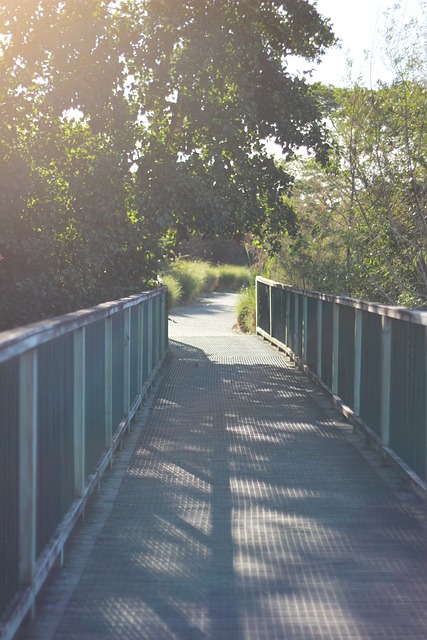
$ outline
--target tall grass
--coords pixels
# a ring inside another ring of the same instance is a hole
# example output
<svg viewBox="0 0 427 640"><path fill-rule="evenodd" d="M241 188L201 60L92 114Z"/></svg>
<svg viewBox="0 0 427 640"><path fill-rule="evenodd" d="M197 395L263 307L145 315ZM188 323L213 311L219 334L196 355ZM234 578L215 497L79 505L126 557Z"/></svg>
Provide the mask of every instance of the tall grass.
<svg viewBox="0 0 427 640"><path fill-rule="evenodd" d="M217 265L213 267L217 280L216 290L223 291L239 291L242 287L249 286L252 278L251 270L248 267L235 265Z"/></svg>
<svg viewBox="0 0 427 640"><path fill-rule="evenodd" d="M243 288L240 292L236 309L237 313L237 323L240 330L245 333L256 333L256 297L255 282L253 282L247 287Z"/></svg>
<svg viewBox="0 0 427 640"><path fill-rule="evenodd" d="M183 293L181 284L177 278L171 273L167 273L162 276L162 281L168 288L168 309L171 309L181 303Z"/></svg>
<svg viewBox="0 0 427 640"><path fill-rule="evenodd" d="M213 265L206 261L179 259L170 265L161 276L164 283L168 285L170 291L169 296L169 301L172 307L178 304L185 304L203 293L218 291L235 292L248 285L251 281L251 272L249 268L235 265Z"/></svg>

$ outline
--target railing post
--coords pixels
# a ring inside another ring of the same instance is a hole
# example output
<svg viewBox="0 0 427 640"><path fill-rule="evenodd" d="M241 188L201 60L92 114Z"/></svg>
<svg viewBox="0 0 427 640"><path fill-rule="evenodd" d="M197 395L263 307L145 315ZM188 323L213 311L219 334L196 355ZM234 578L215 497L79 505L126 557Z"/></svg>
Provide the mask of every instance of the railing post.
<svg viewBox="0 0 427 640"><path fill-rule="evenodd" d="M143 380L143 360L142 362L143 354L143 308L142 303L139 303L137 309L137 383L136 388L138 393L142 392Z"/></svg>
<svg viewBox="0 0 427 640"><path fill-rule="evenodd" d="M269 285L269 333L272 338L273 336L273 302L272 289L272 285Z"/></svg>
<svg viewBox="0 0 427 640"><path fill-rule="evenodd" d="M156 338L155 345L155 354L154 365L156 368L160 360L161 340L161 324L160 320L161 314L161 299L159 295L156 295L155 299L155 334Z"/></svg>
<svg viewBox="0 0 427 640"><path fill-rule="evenodd" d="M294 348L293 350L296 355L301 355L298 354L299 340L299 299L298 294L294 293Z"/></svg>
<svg viewBox="0 0 427 640"><path fill-rule="evenodd" d="M165 352L166 348L166 330L165 317L167 314L167 308L166 310L167 304L166 294L163 291L160 298L161 299L160 316L161 337L160 346L160 357L162 357Z"/></svg>
<svg viewBox="0 0 427 640"><path fill-rule="evenodd" d="M360 416L360 404L361 382L361 373L362 351L362 339L363 317L363 312L359 309L355 309L355 330L354 373L354 405L353 410L356 417Z"/></svg>
<svg viewBox="0 0 427 640"><path fill-rule="evenodd" d="M286 307L285 316L286 320L285 331L285 343L289 348L290 346L290 333L289 329L290 317L290 306L291 302L290 298L292 294L288 289L287 291Z"/></svg>
<svg viewBox="0 0 427 640"><path fill-rule="evenodd" d="M338 303L334 302L333 305L333 343L332 366L332 391L333 395L338 395L339 366L339 328L340 306Z"/></svg>
<svg viewBox="0 0 427 640"><path fill-rule="evenodd" d="M308 334L308 298L304 293L303 298L303 307L302 330L302 362L305 364L307 361L307 356Z"/></svg>
<svg viewBox="0 0 427 640"><path fill-rule="evenodd" d="M85 422L85 339L85 328L84 327L74 331L74 484L76 497L83 497L84 493L86 472L85 467L85 431L86 427Z"/></svg>
<svg viewBox="0 0 427 640"><path fill-rule="evenodd" d="M390 399L391 377L391 338L392 336L391 319L382 315L382 333L381 366L381 419L380 423L381 429L381 438L383 446L389 446L390 415Z"/></svg>
<svg viewBox="0 0 427 640"><path fill-rule="evenodd" d="M124 330L123 334L124 346L124 405L123 403L124 411L124 416L126 419L129 415L130 409L130 395L131 373L130 369L131 365L131 356L130 352L131 342L131 308L126 308L124 311Z"/></svg>
<svg viewBox="0 0 427 640"><path fill-rule="evenodd" d="M425 432L424 459L424 477L422 478L425 482L427 487L427 411L425 411L425 417L424 428ZM424 330L426 334L425 337L425 354L424 359L427 365L427 326ZM425 396L427 399L427 367L426 365L425 374ZM427 490L425 493L425 504L427 510Z"/></svg>
<svg viewBox="0 0 427 640"><path fill-rule="evenodd" d="M317 376L322 380L322 335L323 313L323 302L320 298L317 301Z"/></svg>
<svg viewBox="0 0 427 640"><path fill-rule="evenodd" d="M31 584L35 576L36 550L37 504L37 399L38 378L37 355L36 350L32 350L20 356L19 363L19 552L19 574L21 585Z"/></svg>
<svg viewBox="0 0 427 640"><path fill-rule="evenodd" d="M259 327L259 286L258 277L256 277L255 284L255 295L256 307L255 311L256 317L256 327Z"/></svg>
<svg viewBox="0 0 427 640"><path fill-rule="evenodd" d="M147 358L148 356L147 367L147 373L148 377L150 376L153 368L153 298L149 298L147 302L148 306L148 323L147 330L148 334L147 339L148 349Z"/></svg>
<svg viewBox="0 0 427 640"><path fill-rule="evenodd" d="M169 324L168 326L169 319L168 315L169 309L168 299L167 290L164 295L165 301L165 315L164 319L165 335L165 340L164 349L165 351L168 347L169 341L168 334L169 336L168 330Z"/></svg>
<svg viewBox="0 0 427 640"><path fill-rule="evenodd" d="M113 378L113 322L111 317L107 317L105 320L105 341L104 345L105 355L105 386L104 395L105 417L105 445L108 450L111 447L113 435L113 400L112 396Z"/></svg>

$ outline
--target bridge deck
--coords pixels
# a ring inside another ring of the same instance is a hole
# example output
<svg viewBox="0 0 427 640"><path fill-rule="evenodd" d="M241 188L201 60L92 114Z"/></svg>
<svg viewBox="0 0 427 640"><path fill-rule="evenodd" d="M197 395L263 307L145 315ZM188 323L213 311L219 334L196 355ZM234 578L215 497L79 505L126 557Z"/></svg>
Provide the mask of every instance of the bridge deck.
<svg viewBox="0 0 427 640"><path fill-rule="evenodd" d="M21 638L75 640L116 638L200 640L315 639L427 639L427 532L422 522L411 514L393 487L394 473L377 469L362 452L350 430L328 404L312 391L282 355L256 338L232 333L231 296L214 295L198 307L178 311L169 323L172 355L156 397L141 416L82 527L74 538L64 567L44 590L36 622L23 631Z"/></svg>

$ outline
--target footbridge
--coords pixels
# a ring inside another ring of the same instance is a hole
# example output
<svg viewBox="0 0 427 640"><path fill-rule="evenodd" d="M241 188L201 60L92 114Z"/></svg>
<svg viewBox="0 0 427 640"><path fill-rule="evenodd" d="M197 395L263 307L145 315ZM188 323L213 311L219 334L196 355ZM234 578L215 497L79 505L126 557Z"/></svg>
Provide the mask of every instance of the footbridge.
<svg viewBox="0 0 427 640"><path fill-rule="evenodd" d="M260 278L257 283L257 336L240 335L235 329L235 294L213 294L168 315L165 288L0 336L0 572L1 638L24 640L167 639L192 640L360 640L373 639L426 640L427 631L427 530L425 512L426 406L426 314L302 291Z"/></svg>

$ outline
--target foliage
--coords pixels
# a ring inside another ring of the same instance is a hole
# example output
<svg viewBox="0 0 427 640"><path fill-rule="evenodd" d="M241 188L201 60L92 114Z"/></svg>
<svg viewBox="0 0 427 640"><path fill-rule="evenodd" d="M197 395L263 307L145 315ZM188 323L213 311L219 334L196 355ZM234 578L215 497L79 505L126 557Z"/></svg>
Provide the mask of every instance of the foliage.
<svg viewBox="0 0 427 640"><path fill-rule="evenodd" d="M305 145L323 158L326 147L317 99L305 82L287 73L286 56L294 54L316 61L333 39L329 25L309 2L268 2L228 0L176 2L171 0L106 2L102 0L41 0L0 4L0 72L2 76L0 134L0 329L38 319L131 293L153 282L160 262L176 240L196 231L203 236L229 236L241 240L248 230L257 238L269 238L274 247L282 231L294 232L294 212L282 195L288 192L292 179L285 167L277 167L266 151L263 139L272 138L282 146L285 156L290 158L295 148Z"/></svg>
<svg viewBox="0 0 427 640"><path fill-rule="evenodd" d="M176 276L171 273L162 274L161 278L162 282L168 287L168 305L169 311L178 305L179 305L182 299L183 292L181 284L179 280Z"/></svg>
<svg viewBox="0 0 427 640"><path fill-rule="evenodd" d="M247 265L249 261L245 245L232 238L221 237L217 236L210 238L205 238L196 234L191 234L189 238L178 243L174 249L174 253L179 256L187 257L190 259L198 259L209 262L213 264L230 264Z"/></svg>
<svg viewBox="0 0 427 640"><path fill-rule="evenodd" d="M248 0L244 3L227 0L182 3L160 0L138 3L140 14L135 24L143 24L142 33L139 28L130 40L134 53L127 58L127 65L133 81L131 94L136 108L140 108L141 126L137 178L139 193L143 205L176 242L194 231L204 236L233 236L242 240L247 231L275 246L279 234L294 231L294 213L282 195L288 193L292 180L290 174L268 155L263 140L271 138L280 144L286 157L291 157L296 147L307 146L323 157L326 149L318 104L305 81L287 72L286 57L295 54L316 61L333 39L329 25L309 2L263 2ZM134 16L134 2L124 2L119 6Z"/></svg>
<svg viewBox="0 0 427 640"><path fill-rule="evenodd" d="M329 166L326 171L312 161L306 161L299 169L293 204L298 212L298 232L295 240L284 239L279 269L296 284L334 293L345 292L350 295L392 304L425 307L427 303L427 165L426 119L427 111L427 63L424 46L418 46L416 41L424 43L427 37L427 27L412 23L400 28L396 9L389 14L390 25L386 41L390 64L394 71L394 81L388 85L382 82L370 89L357 85L345 90L317 89L327 110L334 142Z"/></svg>
<svg viewBox="0 0 427 640"><path fill-rule="evenodd" d="M217 283L215 288L219 291L231 291L233 292L238 291L243 287L249 285L251 280L251 269L241 265L227 265L219 264L214 267L213 271L215 275Z"/></svg>
<svg viewBox="0 0 427 640"><path fill-rule="evenodd" d="M270 278L307 289L338 294L344 292L350 295L354 287L353 276L349 259L349 247L347 234L348 220L342 197L342 176L326 172L314 161L305 159L295 164L295 171L298 177L293 191L292 204L297 213L298 231L295 238L283 238L280 250L269 264L268 273Z"/></svg>
<svg viewBox="0 0 427 640"><path fill-rule="evenodd" d="M177 260L173 265L169 272L177 279L180 284L182 291L181 302L185 303L198 296L206 287L207 277L209 265L200 261Z"/></svg>
<svg viewBox="0 0 427 640"><path fill-rule="evenodd" d="M0 5L0 14L3 24L0 58L1 81L0 96L3 114L0 124L0 222L2 231L0 239L0 298L0 329L61 313L127 294L149 284L156 271L156 241L149 223L143 217L135 218L135 198L130 170L131 153L135 143L129 132L131 121L119 80L120 64L106 53L106 39L111 32L109 12L102 2L78 3L65 2L11 3Z"/></svg>
<svg viewBox="0 0 427 640"><path fill-rule="evenodd" d="M254 284L253 282L252 285L244 288L240 291L237 306L237 323L240 330L245 333L256 333L256 292Z"/></svg>
<svg viewBox="0 0 427 640"><path fill-rule="evenodd" d="M249 268L240 266L223 264L219 265L212 265L208 262L197 260L193 261L184 259L179 259L169 265L167 269L161 276L163 282L169 286L170 278L172 281L172 287L175 287L175 282L177 282L180 288L180 295L176 302L185 303L190 301L202 293L216 291L222 291L233 292L237 291L242 287L248 284L251 278L251 272Z"/></svg>
<svg viewBox="0 0 427 640"><path fill-rule="evenodd" d="M365 243L356 245L354 251L355 259L360 266L368 286L381 292L382 297L389 302L399 302L400 296L419 297L427 301L427 194L425 187L427 176L425 158L427 148L425 144L427 92L425 87L401 77L389 87L381 86L374 93L355 89L349 104L343 104L349 112L348 149L348 181L355 212L354 223L358 236L363 235Z"/></svg>

